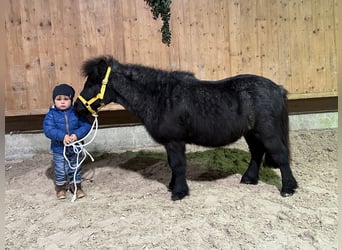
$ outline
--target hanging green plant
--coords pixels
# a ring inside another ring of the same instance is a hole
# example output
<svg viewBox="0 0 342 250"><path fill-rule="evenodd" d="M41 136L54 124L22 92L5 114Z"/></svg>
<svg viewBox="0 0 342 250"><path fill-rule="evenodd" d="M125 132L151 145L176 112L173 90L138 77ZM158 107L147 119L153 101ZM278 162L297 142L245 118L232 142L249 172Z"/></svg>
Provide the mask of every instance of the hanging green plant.
<svg viewBox="0 0 342 250"><path fill-rule="evenodd" d="M171 39L171 35L169 23L171 15L170 10L171 0L143 0L151 7L151 11L153 15L153 19L158 19L160 15L163 22L162 29L161 27L162 38L162 42L168 46L170 46Z"/></svg>

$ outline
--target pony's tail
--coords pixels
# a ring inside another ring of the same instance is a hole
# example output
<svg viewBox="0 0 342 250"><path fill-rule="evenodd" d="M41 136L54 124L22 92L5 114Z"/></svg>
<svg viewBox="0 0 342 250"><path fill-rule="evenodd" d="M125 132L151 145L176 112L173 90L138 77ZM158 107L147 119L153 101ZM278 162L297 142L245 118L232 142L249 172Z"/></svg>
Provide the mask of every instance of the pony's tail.
<svg viewBox="0 0 342 250"><path fill-rule="evenodd" d="M283 98L282 102L281 117L281 129L280 134L281 140L285 147L288 152L288 157L290 161L290 156L289 137L289 120L288 116L287 97L287 91L283 88L281 87L282 96ZM280 168L279 167L274 161L268 152L266 152L265 155L264 162L264 166L276 168Z"/></svg>

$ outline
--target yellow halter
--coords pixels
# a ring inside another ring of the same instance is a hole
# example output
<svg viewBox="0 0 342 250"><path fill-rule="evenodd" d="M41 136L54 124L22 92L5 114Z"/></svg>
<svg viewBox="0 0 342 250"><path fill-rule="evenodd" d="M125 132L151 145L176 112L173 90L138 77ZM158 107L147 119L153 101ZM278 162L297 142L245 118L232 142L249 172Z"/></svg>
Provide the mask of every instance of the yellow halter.
<svg viewBox="0 0 342 250"><path fill-rule="evenodd" d="M108 81L109 75L111 71L111 67L109 66L108 65L107 71L105 77L102 81L102 85L99 93L94 97L87 101L80 95L79 94L78 98L82 103L88 110L90 113L94 114L98 113L91 107L92 104L98 100L100 100L100 103L101 107L105 106L105 104L101 101L103 100L106 89L106 88Z"/></svg>

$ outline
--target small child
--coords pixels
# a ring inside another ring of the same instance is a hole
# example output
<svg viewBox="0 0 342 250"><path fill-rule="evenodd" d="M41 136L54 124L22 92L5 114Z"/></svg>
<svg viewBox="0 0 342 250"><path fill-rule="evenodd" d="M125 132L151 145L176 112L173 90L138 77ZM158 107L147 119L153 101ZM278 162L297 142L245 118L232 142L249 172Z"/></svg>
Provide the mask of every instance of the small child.
<svg viewBox="0 0 342 250"><path fill-rule="evenodd" d="M82 138L89 132L91 125L85 118L78 115L74 110L72 103L75 92L71 86L67 84L60 84L54 88L52 97L54 105L50 107L49 111L46 115L43 122L43 129L45 134L51 141L51 149L53 153L54 173L54 180L57 199L66 199L66 191L69 189L73 194L75 189L73 184L74 178L74 174L77 162L77 155L73 151L72 146L67 146L66 150L66 154L70 162L72 168L70 168L68 163L65 159L63 153L65 144L69 144ZM77 188L76 197L81 198L85 196L81 186L81 172L79 169L76 175L76 184Z"/></svg>

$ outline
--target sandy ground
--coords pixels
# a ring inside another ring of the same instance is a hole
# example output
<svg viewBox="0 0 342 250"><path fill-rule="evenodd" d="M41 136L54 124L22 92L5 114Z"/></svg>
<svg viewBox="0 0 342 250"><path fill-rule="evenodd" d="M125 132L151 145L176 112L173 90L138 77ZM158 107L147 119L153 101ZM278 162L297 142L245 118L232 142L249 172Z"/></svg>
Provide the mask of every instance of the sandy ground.
<svg viewBox="0 0 342 250"><path fill-rule="evenodd" d="M128 159L121 157L113 157L101 160L85 165L83 187L88 196L75 202L70 201L70 194L64 202L56 200L51 177L51 155L47 154L38 155L31 159L6 162L6 208L5 229L6 249L238 249L337 249L337 240L336 236L338 219L337 190L337 131L333 130L291 131L292 169L300 187L294 196L286 198L281 197L276 187L263 183L254 186L239 184L241 175L235 174L221 179L203 180L195 177L202 173L193 166L189 166L188 179L191 195L180 201L172 202L166 187L170 177L170 172L165 161L154 160L131 168L124 167ZM245 148L244 142L234 146Z"/></svg>

